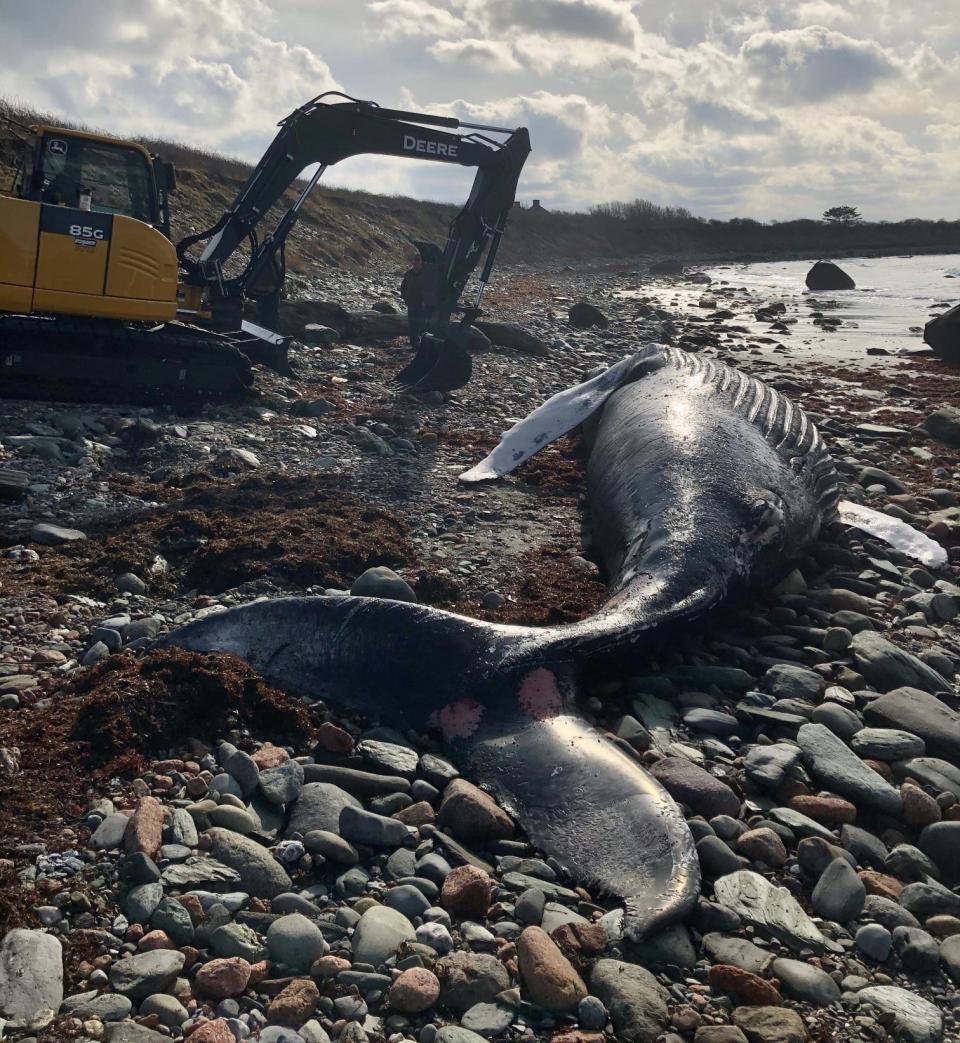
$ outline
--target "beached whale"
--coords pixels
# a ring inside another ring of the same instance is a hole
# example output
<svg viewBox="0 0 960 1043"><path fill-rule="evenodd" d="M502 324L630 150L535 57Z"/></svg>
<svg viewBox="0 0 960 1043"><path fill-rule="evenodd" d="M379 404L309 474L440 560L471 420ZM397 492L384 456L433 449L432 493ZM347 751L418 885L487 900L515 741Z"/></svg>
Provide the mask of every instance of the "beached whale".
<svg viewBox="0 0 960 1043"><path fill-rule="evenodd" d="M639 938L687 914L699 894L699 867L692 837L674 800L633 758L586 723L576 710L577 679L584 663L619 652L662 646L671 629L705 613L735 587L776 576L836 512L839 485L833 464L810 418L773 388L742 372L676 349L651 345L586 383L556 396L511 430L487 460L461 477L468 481L497 477L564 432L582 422L588 447L587 488L594 538L609 578L610 598L600 611L583 621L546 629L492 624L420 605L356 597L305 597L262 601L229 610L174 631L163 642L198 651L223 650L241 656L271 682L412 727L436 726L464 776L488 788L517 817L531 840L569 869L577 883L623 900L627 934Z"/></svg>

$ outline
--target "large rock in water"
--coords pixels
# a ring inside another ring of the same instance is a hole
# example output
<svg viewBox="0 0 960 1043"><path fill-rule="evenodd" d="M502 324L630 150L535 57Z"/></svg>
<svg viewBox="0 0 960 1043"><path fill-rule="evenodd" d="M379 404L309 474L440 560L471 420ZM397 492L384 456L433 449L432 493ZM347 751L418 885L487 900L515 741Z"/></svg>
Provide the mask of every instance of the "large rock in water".
<svg viewBox="0 0 960 1043"><path fill-rule="evenodd" d="M917 688L907 686L894 689L867 704L863 713L869 723L903 730L924 739L927 753L945 759L954 764L960 764L960 713L953 710L935 696Z"/></svg>
<svg viewBox="0 0 960 1043"><path fill-rule="evenodd" d="M854 289L856 284L853 279L837 265L828 261L819 261L808 272L806 278L806 284L809 289L815 291L828 291Z"/></svg>
<svg viewBox="0 0 960 1043"><path fill-rule="evenodd" d="M924 332L924 340L940 358L950 363L960 363L960 304L925 323Z"/></svg>
<svg viewBox="0 0 960 1043"><path fill-rule="evenodd" d="M25 929L14 929L7 934L0 945L0 1015L28 1021L41 1010L49 1009L57 1013L63 1000L63 960L61 943L55 936L40 931Z"/></svg>

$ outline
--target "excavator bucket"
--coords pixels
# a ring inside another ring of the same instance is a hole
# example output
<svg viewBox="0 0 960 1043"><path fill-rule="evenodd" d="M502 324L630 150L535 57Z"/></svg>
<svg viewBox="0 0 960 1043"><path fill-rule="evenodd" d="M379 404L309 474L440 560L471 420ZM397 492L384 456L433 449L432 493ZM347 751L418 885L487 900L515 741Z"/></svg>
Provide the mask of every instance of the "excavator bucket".
<svg viewBox="0 0 960 1043"><path fill-rule="evenodd" d="M397 374L396 381L415 391L434 391L447 392L461 388L468 383L472 374L472 358L454 333L444 338L431 334L424 334L421 338L417 352L413 360Z"/></svg>
<svg viewBox="0 0 960 1043"><path fill-rule="evenodd" d="M253 361L265 366L284 376L293 375L288 359L288 351L291 338L282 335L244 319L241 324L241 334L234 338L234 345Z"/></svg>

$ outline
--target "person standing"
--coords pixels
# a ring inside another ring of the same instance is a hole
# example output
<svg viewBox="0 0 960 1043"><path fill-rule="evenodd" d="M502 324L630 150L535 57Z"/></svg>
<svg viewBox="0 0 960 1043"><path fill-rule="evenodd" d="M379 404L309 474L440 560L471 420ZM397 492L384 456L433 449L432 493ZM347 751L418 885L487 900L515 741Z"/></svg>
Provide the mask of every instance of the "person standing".
<svg viewBox="0 0 960 1043"><path fill-rule="evenodd" d="M400 288L400 295L407 306L408 314L408 329L410 344L415 349L419 349L420 339L436 322L438 302L438 272L436 263L433 259L425 260L425 255L432 244L422 244L412 248L408 256L410 267L403 276Z"/></svg>

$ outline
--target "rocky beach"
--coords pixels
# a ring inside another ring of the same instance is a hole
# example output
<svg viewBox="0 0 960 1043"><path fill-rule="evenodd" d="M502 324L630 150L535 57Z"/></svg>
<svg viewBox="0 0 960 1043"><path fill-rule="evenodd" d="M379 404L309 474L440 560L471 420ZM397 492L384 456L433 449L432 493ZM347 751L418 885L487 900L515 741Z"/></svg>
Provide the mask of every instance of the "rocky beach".
<svg viewBox="0 0 960 1043"><path fill-rule="evenodd" d="M22 1041L345 1043L480 1043L483 1039L567 1043L794 1043L847 1040L960 1041L960 650L960 375L914 341L825 350L844 327L829 294L785 297L698 268L580 264L502 269L493 281L474 351L474 380L452 396L400 394L391 378L409 358L392 267L297 278L286 306L293 376L258 370L256 391L243 401L176 405L3 401L0 417L0 1038ZM773 588L729 604L625 670L593 678L580 711L656 777L683 808L701 859L703 894L689 920L639 944L623 937L622 910L530 845L510 815L439 752L436 735L396 732L388 706L371 719L269 688L247 665L226 655L149 650L167 629L257 598L338 590L412 600L495 621L545 625L585 618L607 598L603 573L589 557L581 443L576 433L553 444L506 480L476 488L456 479L543 399L654 339L733 364L787 394L817 421L844 481L844 495L923 531L947 551L946 565L925 564L851 526L834 523Z"/></svg>

